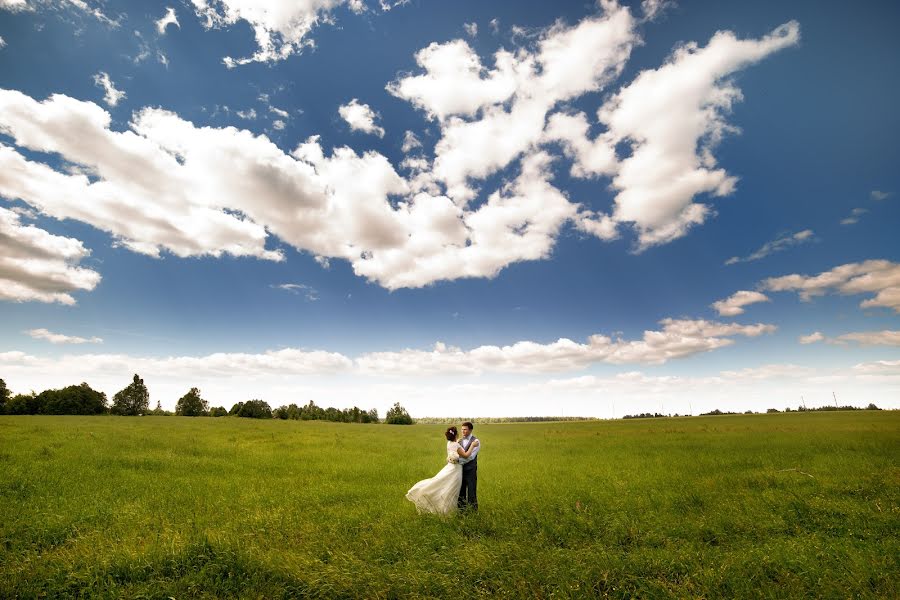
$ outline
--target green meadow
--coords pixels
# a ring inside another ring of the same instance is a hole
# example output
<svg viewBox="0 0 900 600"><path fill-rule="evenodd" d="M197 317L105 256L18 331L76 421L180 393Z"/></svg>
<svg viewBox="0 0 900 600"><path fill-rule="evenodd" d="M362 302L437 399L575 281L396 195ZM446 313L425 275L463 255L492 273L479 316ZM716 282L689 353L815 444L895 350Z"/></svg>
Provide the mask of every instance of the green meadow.
<svg viewBox="0 0 900 600"><path fill-rule="evenodd" d="M418 514L403 495L415 481L431 476L444 465L443 425L394 426L232 418L0 416L0 597L213 598L432 598L733 597L899 598L900 590L900 412L858 411L559 423L475 424L483 446L479 459L479 512L446 518Z"/></svg>

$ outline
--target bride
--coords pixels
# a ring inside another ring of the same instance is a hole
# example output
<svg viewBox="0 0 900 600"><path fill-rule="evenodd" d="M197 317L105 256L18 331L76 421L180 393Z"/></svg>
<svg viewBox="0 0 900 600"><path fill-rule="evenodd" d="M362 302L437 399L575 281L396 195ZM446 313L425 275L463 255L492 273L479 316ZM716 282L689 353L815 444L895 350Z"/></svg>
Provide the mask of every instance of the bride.
<svg viewBox="0 0 900 600"><path fill-rule="evenodd" d="M406 493L406 498L414 503L419 513L426 512L441 514L447 514L455 512L462 480L462 466L459 462L459 457L468 458L472 452L478 445L477 440L466 452L457 441L458 434L456 426L450 426L445 433L447 441L447 464L432 478L419 481Z"/></svg>

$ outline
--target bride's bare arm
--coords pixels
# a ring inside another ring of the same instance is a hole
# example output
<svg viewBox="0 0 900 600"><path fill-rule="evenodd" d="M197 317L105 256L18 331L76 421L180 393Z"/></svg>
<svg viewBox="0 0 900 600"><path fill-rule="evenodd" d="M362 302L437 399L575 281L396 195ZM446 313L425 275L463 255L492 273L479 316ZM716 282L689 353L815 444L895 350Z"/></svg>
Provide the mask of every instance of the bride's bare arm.
<svg viewBox="0 0 900 600"><path fill-rule="evenodd" d="M480 441L476 441L470 446L468 451L464 450L460 445L457 449L457 452L461 457L468 458L474 449L479 445Z"/></svg>

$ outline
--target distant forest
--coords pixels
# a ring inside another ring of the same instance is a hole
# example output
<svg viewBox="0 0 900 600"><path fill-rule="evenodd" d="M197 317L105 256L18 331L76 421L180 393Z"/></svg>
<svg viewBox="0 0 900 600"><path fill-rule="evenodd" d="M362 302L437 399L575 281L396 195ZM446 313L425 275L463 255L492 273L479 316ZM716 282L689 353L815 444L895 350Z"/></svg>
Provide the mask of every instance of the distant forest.
<svg viewBox="0 0 900 600"><path fill-rule="evenodd" d="M210 407L198 388L192 388L177 401L175 412L164 410L158 400L154 409L150 409L150 398L149 391L141 378L136 373L131 383L114 395L110 404L105 393L92 389L87 383L25 394L12 394L4 380L0 378L0 414L21 415L74 415L169 416L271 418L287 420L318 420L348 423L380 423L377 409L365 410L355 406L348 409L317 406L313 400L302 406L293 403L273 409L263 400L253 399L236 403L228 411L222 406ZM400 404L396 403L386 414L384 424L412 424L413 420Z"/></svg>

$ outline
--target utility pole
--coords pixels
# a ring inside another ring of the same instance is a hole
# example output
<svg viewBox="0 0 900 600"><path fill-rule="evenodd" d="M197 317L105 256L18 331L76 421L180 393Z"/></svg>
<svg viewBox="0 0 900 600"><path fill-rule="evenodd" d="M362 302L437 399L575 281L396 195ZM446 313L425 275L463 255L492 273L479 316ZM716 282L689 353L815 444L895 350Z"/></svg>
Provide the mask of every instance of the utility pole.
<svg viewBox="0 0 900 600"><path fill-rule="evenodd" d="M803 397L801 394L801 403L805 411L806 407L805 402Z"/></svg>
<svg viewBox="0 0 900 600"><path fill-rule="evenodd" d="M690 416L693 416L692 404L690 400L689 403Z"/></svg>
<svg viewBox="0 0 900 600"><path fill-rule="evenodd" d="M838 408L837 400L836 399L836 395L834 391L833 392L833 396L836 409L837 408Z"/></svg>

